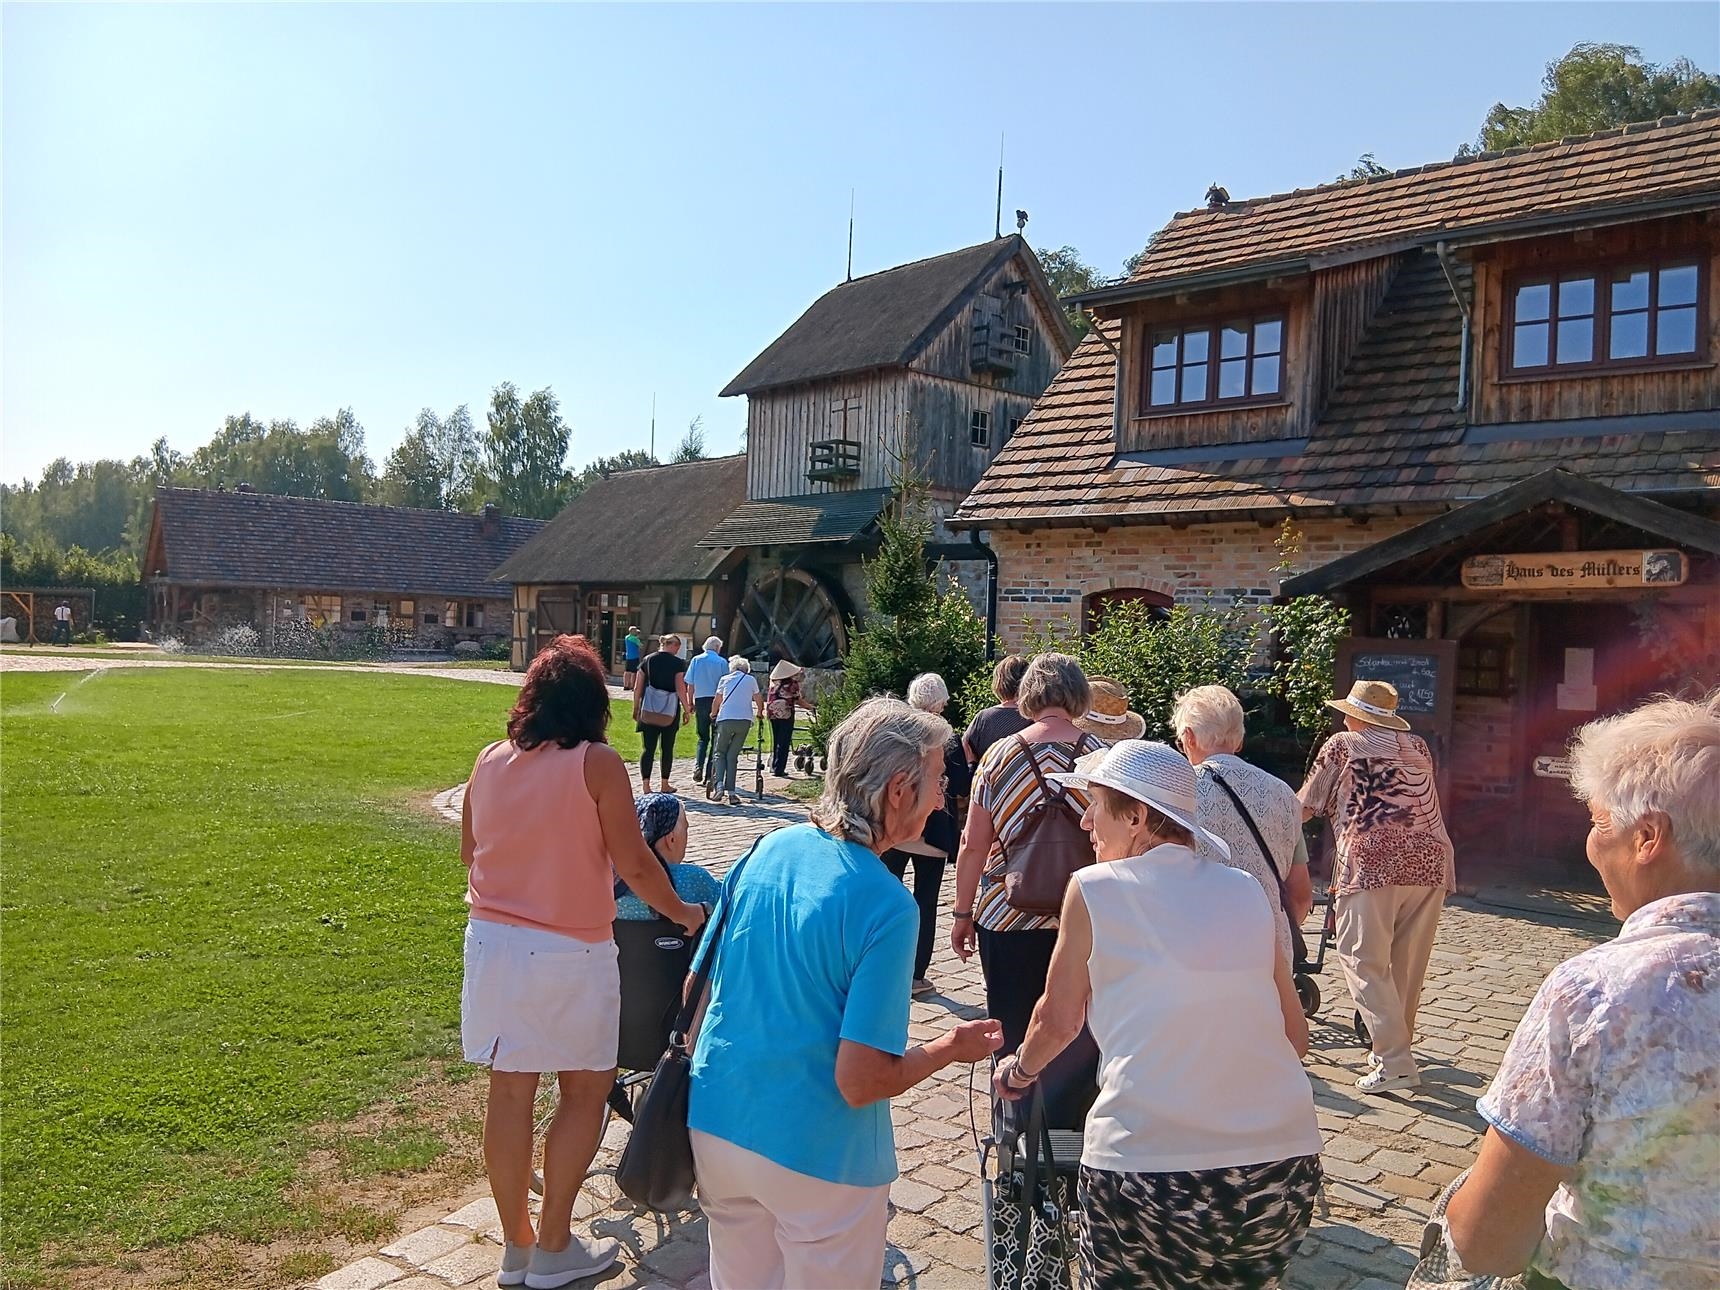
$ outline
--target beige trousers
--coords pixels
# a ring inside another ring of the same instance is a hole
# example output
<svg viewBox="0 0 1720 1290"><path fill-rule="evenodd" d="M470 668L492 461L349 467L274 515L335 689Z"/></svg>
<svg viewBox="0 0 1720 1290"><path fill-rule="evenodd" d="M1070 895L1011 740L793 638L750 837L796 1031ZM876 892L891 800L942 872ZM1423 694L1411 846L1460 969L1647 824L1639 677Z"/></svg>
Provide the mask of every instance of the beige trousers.
<svg viewBox="0 0 1720 1290"><path fill-rule="evenodd" d="M756 1153L694 1129L690 1132L700 1203L709 1225L711 1290L873 1290L881 1283L885 1253L889 1186L861 1187L828 1182L782 1167Z"/></svg>
<svg viewBox="0 0 1720 1290"><path fill-rule="evenodd" d="M1372 1049L1390 1075L1413 1075L1417 1069L1411 1049L1422 987L1446 892L1440 887L1391 886L1348 893L1338 898L1336 951L1353 998L1370 1033Z"/></svg>

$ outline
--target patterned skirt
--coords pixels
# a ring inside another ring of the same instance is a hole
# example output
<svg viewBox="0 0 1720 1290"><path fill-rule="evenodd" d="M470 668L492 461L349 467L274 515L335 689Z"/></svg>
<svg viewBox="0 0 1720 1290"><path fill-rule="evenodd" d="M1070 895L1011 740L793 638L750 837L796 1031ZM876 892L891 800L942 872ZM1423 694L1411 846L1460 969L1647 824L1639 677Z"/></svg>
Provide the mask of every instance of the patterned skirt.
<svg viewBox="0 0 1720 1290"><path fill-rule="evenodd" d="M1311 1155L1265 1164L1193 1172L1127 1173L1081 1167L1079 1176L1080 1260L1084 1290L1260 1290L1275 1285L1308 1227L1323 1176L1318 1157Z"/></svg>

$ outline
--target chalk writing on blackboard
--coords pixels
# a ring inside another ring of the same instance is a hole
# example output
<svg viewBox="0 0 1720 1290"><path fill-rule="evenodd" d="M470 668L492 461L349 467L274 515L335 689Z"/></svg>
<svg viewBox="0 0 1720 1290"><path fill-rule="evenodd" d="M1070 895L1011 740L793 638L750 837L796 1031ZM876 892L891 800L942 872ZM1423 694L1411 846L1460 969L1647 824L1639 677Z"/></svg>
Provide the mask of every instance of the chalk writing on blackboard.
<svg viewBox="0 0 1720 1290"><path fill-rule="evenodd" d="M1399 697L1398 712L1433 715L1436 711L1440 667L1438 655L1406 653L1358 653L1352 659L1353 680L1386 680L1396 688Z"/></svg>

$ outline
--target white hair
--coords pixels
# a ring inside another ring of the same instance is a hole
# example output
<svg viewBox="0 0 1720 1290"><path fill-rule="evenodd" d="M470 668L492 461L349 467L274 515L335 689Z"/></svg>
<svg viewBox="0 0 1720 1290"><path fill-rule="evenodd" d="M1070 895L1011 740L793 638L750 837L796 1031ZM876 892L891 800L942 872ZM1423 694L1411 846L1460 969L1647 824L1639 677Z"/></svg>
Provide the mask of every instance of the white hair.
<svg viewBox="0 0 1720 1290"><path fill-rule="evenodd" d="M745 656L738 655L728 658L729 671L737 673L745 673L750 672L751 668L750 662Z"/></svg>
<svg viewBox="0 0 1720 1290"><path fill-rule="evenodd" d="M723 644L722 638L713 635L706 638L703 644L703 649L707 651L720 651Z"/></svg>
<svg viewBox="0 0 1720 1290"><path fill-rule="evenodd" d="M1204 751L1216 753L1235 753L1241 748L1244 738L1244 712L1239 700L1231 690L1221 685L1213 684L1193 688L1180 696L1173 707L1171 729L1179 735L1185 729L1191 731Z"/></svg>
<svg viewBox="0 0 1720 1290"><path fill-rule="evenodd" d="M1577 731L1570 749L1572 790L1578 797L1607 813L1616 831L1627 832L1652 813L1667 817L1678 852L1688 865L1711 879L1720 874L1720 692L1719 688L1697 703L1665 696L1650 701L1629 712L1590 722Z"/></svg>
<svg viewBox="0 0 1720 1290"><path fill-rule="evenodd" d="M914 707L929 712L935 712L951 698L946 683L937 673L923 673L913 678L907 688L907 702Z"/></svg>
<svg viewBox="0 0 1720 1290"><path fill-rule="evenodd" d="M889 697L875 697L861 704L831 732L827 742L827 766L822 796L809 814L813 823L828 833L866 847L873 846L884 826L884 796L891 779L904 772L919 778L926 751L943 748L952 735L950 725L940 717Z"/></svg>

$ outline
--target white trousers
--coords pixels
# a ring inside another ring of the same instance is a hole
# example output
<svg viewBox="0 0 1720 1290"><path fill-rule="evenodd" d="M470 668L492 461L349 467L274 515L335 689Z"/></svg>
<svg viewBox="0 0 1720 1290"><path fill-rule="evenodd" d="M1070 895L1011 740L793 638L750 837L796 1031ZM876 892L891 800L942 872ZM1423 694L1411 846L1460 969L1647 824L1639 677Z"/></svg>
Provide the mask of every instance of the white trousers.
<svg viewBox="0 0 1720 1290"><path fill-rule="evenodd" d="M889 1185L862 1187L829 1182L777 1165L759 1154L694 1129L690 1132L700 1202L709 1226L711 1290L874 1290L881 1282L885 1254Z"/></svg>
<svg viewBox="0 0 1720 1290"><path fill-rule="evenodd" d="M1418 1070L1411 1050L1422 987L1446 893L1443 887L1390 886L1354 892L1338 897L1337 952L1349 988L1370 1033L1372 1049L1390 1075L1411 1075Z"/></svg>

